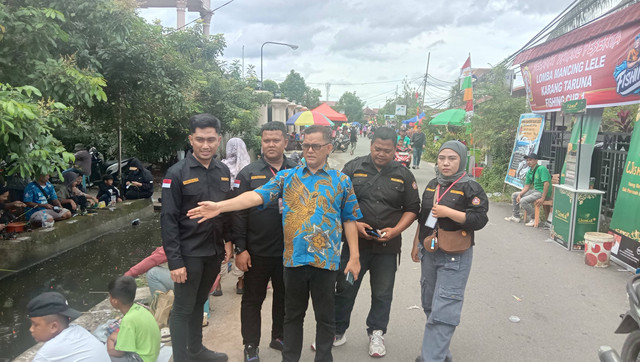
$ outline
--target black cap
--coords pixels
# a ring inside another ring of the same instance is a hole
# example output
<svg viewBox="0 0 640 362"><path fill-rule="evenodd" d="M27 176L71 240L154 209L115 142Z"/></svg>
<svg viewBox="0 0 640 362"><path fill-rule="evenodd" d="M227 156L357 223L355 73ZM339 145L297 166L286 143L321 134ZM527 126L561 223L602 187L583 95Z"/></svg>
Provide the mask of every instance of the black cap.
<svg viewBox="0 0 640 362"><path fill-rule="evenodd" d="M27 308L29 317L40 317L49 315L58 314L69 317L72 320L78 318L81 314L81 313L69 307L68 302L62 294L55 292L45 292L35 297L28 303Z"/></svg>
<svg viewBox="0 0 640 362"><path fill-rule="evenodd" d="M537 153L531 152L533 153L531 153L527 155L523 157L526 159L534 159L538 160L539 159Z"/></svg>

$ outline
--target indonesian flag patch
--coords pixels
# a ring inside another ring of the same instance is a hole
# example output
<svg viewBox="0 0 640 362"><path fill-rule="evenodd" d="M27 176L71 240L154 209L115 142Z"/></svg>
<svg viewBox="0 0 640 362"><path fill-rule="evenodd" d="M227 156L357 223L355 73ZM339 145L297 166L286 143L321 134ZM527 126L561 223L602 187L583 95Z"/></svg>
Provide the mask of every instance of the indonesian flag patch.
<svg viewBox="0 0 640 362"><path fill-rule="evenodd" d="M171 186L171 181L172 183L171 179L163 179L162 186L162 188L170 188Z"/></svg>
<svg viewBox="0 0 640 362"><path fill-rule="evenodd" d="M241 183L242 182L238 179L235 179L234 184L233 182L232 188L239 188Z"/></svg>

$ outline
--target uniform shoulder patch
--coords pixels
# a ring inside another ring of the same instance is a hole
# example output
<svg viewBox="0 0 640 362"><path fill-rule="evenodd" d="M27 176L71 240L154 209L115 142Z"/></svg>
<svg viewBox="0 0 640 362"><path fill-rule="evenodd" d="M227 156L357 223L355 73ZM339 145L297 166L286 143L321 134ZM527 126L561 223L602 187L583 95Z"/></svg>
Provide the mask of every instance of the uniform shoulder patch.
<svg viewBox="0 0 640 362"><path fill-rule="evenodd" d="M170 188L171 186L172 180L170 179L163 179L162 186L162 188Z"/></svg>
<svg viewBox="0 0 640 362"><path fill-rule="evenodd" d="M413 181L412 186L413 189L418 189L418 187L416 181Z"/></svg>
<svg viewBox="0 0 640 362"><path fill-rule="evenodd" d="M472 199L472 204L477 206L478 204L479 206L480 202L479 196L478 198L477 196Z"/></svg>
<svg viewBox="0 0 640 362"><path fill-rule="evenodd" d="M395 182L404 184L404 180L396 178L390 178L390 180Z"/></svg>
<svg viewBox="0 0 640 362"><path fill-rule="evenodd" d="M239 188L241 183L242 182L238 179L235 179L234 181L234 185L233 183L232 188Z"/></svg>
<svg viewBox="0 0 640 362"><path fill-rule="evenodd" d="M187 180L183 181L183 185L187 185L192 183L199 182L199 178L194 178Z"/></svg>
<svg viewBox="0 0 640 362"><path fill-rule="evenodd" d="M368 177L368 174L364 173L354 173L354 177Z"/></svg>
<svg viewBox="0 0 640 362"><path fill-rule="evenodd" d="M221 181L229 181L229 178L227 177L221 177Z"/></svg>
<svg viewBox="0 0 640 362"><path fill-rule="evenodd" d="M452 190L449 192L456 194L464 196L464 192L459 190Z"/></svg>
<svg viewBox="0 0 640 362"><path fill-rule="evenodd" d="M266 179L266 176L264 175L252 175L251 178L251 180L260 179Z"/></svg>

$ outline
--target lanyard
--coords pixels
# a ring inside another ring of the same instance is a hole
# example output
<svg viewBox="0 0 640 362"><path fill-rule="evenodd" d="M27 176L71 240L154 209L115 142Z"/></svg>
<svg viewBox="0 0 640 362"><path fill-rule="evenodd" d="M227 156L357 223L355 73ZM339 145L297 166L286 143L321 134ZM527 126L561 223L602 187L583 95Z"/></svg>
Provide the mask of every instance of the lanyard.
<svg viewBox="0 0 640 362"><path fill-rule="evenodd" d="M273 168L274 167L269 166L269 168L275 178L276 175L276 173Z"/></svg>
<svg viewBox="0 0 640 362"><path fill-rule="evenodd" d="M466 172L464 172L461 176L450 185L443 194L439 196L440 185L437 186L436 191L435 198L436 202L434 203L438 204L444 196L460 179L466 175Z"/></svg>

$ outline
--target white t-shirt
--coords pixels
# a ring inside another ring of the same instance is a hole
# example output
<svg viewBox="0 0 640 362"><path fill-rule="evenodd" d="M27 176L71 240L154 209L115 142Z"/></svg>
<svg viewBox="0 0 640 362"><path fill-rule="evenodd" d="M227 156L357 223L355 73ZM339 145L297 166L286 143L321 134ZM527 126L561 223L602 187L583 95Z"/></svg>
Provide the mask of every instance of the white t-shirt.
<svg viewBox="0 0 640 362"><path fill-rule="evenodd" d="M106 346L103 344L89 332L80 325L72 324L55 337L45 343L40 349L33 360L35 362L61 361L68 362L84 361L91 362L110 362L110 358L107 352Z"/></svg>

